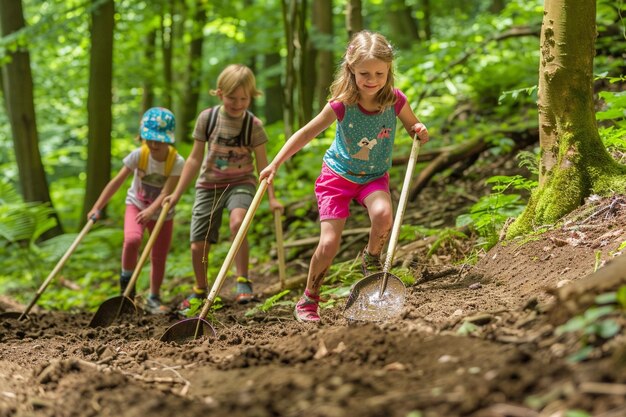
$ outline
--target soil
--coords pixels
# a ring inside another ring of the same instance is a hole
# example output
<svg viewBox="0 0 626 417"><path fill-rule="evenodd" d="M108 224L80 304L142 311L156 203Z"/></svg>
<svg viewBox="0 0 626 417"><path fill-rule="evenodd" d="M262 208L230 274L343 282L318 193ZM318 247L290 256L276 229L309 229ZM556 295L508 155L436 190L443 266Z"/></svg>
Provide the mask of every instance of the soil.
<svg viewBox="0 0 626 417"><path fill-rule="evenodd" d="M626 416L626 340L623 329L607 341L590 334L583 344L576 333L559 333L546 312L558 307L553 288L583 280L619 253L618 246L626 240L626 205L623 196L610 199L592 199L552 230L521 241L496 245L473 266L458 264L458 259L442 253L427 259L424 252L414 253L412 259L425 259L420 265L413 264L418 283L408 288L402 315L384 323L350 322L341 315L345 297L321 311L322 325L301 324L292 319L292 306L278 305L268 311L245 315L250 308L235 305L225 292L225 307L215 312L215 337L204 337L182 344L160 342L159 337L179 319L174 316L137 315L104 328L88 328L93 312L74 313L34 310L28 321L0 320L0 416L173 416L360 416L430 417L435 416L565 416L567 411L582 410L593 416ZM277 282L275 275L256 276L257 292ZM585 346L593 348L585 360L574 362L568 358ZM6 299L0 305L5 311L23 308ZM623 327L623 315L614 318ZM291 294L296 300L301 288Z"/></svg>

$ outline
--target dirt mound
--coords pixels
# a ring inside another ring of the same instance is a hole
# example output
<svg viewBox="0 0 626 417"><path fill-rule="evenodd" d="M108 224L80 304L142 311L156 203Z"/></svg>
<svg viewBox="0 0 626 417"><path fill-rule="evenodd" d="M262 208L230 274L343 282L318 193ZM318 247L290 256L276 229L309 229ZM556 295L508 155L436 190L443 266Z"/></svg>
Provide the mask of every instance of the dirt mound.
<svg viewBox="0 0 626 417"><path fill-rule="evenodd" d="M183 345L159 342L160 335L178 319L166 316L140 316L105 328L89 329L90 313L35 312L28 321L4 320L0 322L0 416L225 416L449 416L548 416L579 408L593 415L626 416L626 343L622 334L595 350L589 362L571 363L564 358L578 348L575 337L557 334L544 313L555 299L548 290L584 278L618 253L619 246L625 241L626 207L620 200L595 200L569 216L560 227L521 242L502 243L484 255L475 267L432 268L409 290L403 316L380 324L349 322L341 314L342 302L322 311L322 326L299 324L292 319L290 308L279 307L247 317L246 308L228 304L215 315L216 337L202 338Z"/></svg>

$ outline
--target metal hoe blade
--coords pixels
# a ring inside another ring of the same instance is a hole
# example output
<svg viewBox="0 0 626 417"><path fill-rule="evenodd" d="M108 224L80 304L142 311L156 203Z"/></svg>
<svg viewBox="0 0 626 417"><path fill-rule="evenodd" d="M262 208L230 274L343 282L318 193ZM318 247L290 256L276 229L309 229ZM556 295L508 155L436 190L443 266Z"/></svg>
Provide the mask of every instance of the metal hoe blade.
<svg viewBox="0 0 626 417"><path fill-rule="evenodd" d="M368 276L355 284L347 301L344 311L344 316L349 319L353 320L370 321L386 321L401 314L403 308L406 290L405 286L399 278L392 274L383 272L379 272ZM381 284L386 273L387 279L386 287L381 295Z"/></svg>
<svg viewBox="0 0 626 417"><path fill-rule="evenodd" d="M165 333L161 336L160 340L164 342L172 342L183 343L204 336L210 336L215 337L216 333L213 327L209 323L209 322L202 318L197 317L195 318L186 319L176 323L168 328Z"/></svg>
<svg viewBox="0 0 626 417"><path fill-rule="evenodd" d="M30 317L22 312L23 313L17 312L3 312L5 313L0 313L0 320L6 320L4 319L11 320L16 320L21 321L25 319L30 319Z"/></svg>
<svg viewBox="0 0 626 417"><path fill-rule="evenodd" d="M135 303L129 298L125 296L118 296L108 299L102 303L90 322L88 326L93 328L98 327L107 327L111 325L119 318L129 318L137 314L137 309Z"/></svg>

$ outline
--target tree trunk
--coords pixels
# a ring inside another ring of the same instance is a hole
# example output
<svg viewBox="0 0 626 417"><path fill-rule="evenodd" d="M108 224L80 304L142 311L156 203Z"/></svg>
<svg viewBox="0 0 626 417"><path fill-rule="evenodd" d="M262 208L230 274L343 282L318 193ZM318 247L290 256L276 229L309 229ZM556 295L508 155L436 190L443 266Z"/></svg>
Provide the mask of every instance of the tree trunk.
<svg viewBox="0 0 626 417"><path fill-rule="evenodd" d="M145 79L143 83L142 106L142 113L143 113L154 105L153 72L151 71L150 75ZM146 37L145 63L149 68L153 67L155 60L155 51L157 31L155 30L151 30Z"/></svg>
<svg viewBox="0 0 626 417"><path fill-rule="evenodd" d="M422 37L426 40L430 40L432 38L432 34L431 15L432 15L431 10L430 0L421 0L424 17L423 19L424 37Z"/></svg>
<svg viewBox="0 0 626 417"><path fill-rule="evenodd" d="M282 61L279 53L266 54L263 61L264 63L264 69L266 73L276 74L267 77L267 85L265 91L265 95L266 99L264 109L265 122L269 125L282 119L283 113L284 90L282 84L281 72L274 69L281 66Z"/></svg>
<svg viewBox="0 0 626 417"><path fill-rule="evenodd" d="M419 32L417 22L414 18L411 6L406 4L405 0L395 0L389 4L388 18L389 18L393 42L399 47L403 49L409 49L414 42L419 41Z"/></svg>
<svg viewBox="0 0 626 417"><path fill-rule="evenodd" d="M349 0L346 4L346 27L349 40L356 33L363 29L362 6L361 0Z"/></svg>
<svg viewBox="0 0 626 417"><path fill-rule="evenodd" d="M295 23L297 16L297 2L293 0L282 0L283 19L285 31L286 46L287 50L285 76L284 101L284 106L283 115L285 135L288 139L294 131L295 110L294 103L294 96L293 92L296 85L297 74L294 62L296 53L295 48L295 38L294 31L296 27Z"/></svg>
<svg viewBox="0 0 626 417"><path fill-rule="evenodd" d="M494 14L498 14L503 11L506 5L504 0L493 0L489 9L490 12Z"/></svg>
<svg viewBox="0 0 626 417"><path fill-rule="evenodd" d="M169 11L165 7L161 17L161 44L163 60L163 75L164 81L163 106L173 111L172 86L173 88L173 58L172 60L174 43L175 28L174 21L176 0L169 0Z"/></svg>
<svg viewBox="0 0 626 417"><path fill-rule="evenodd" d="M330 85L332 84L334 72L334 59L331 47L333 43L332 4L332 0L317 0L313 1L314 8L312 22L317 38L320 39L320 44L314 43L316 61L316 93L318 105L318 110L322 109L326 104L329 94Z"/></svg>
<svg viewBox="0 0 626 417"><path fill-rule="evenodd" d="M607 152L598 134L594 108L593 89L593 64L596 29L595 24L596 0L546 0L540 41L541 55L539 73L538 100L541 156L539 179L539 186L533 193L525 211L509 228L507 237L513 237L530 231L533 225L547 225L556 223L562 217L581 205L586 197L593 193L602 195L626 191L626 166L618 164Z"/></svg>
<svg viewBox="0 0 626 417"><path fill-rule="evenodd" d="M92 12L91 43L88 101L88 135L87 180L83 211L83 219L85 219L89 211L110 179L111 171L112 86L113 37L114 27L114 0L109 0L102 3L98 0L93 0L93 4L100 3Z"/></svg>
<svg viewBox="0 0 626 417"><path fill-rule="evenodd" d="M202 50L204 37L203 30L207 17L206 11L202 5L198 4L194 13L193 22L193 28L191 32L193 37L190 43L188 63L185 78L186 80L184 93L181 105L177 111L176 138L180 141L191 141L191 137L190 133L193 127L194 121L197 115L197 110L201 84L202 68Z"/></svg>
<svg viewBox="0 0 626 417"><path fill-rule="evenodd" d="M297 55L298 75L298 101L299 105L298 118L299 127L307 123L313 116L313 100L315 88L315 82L316 70L314 67L314 52L312 52L312 47L307 27L307 18L308 2L305 0L301 0L297 16L297 35L298 37L296 45L299 46Z"/></svg>
<svg viewBox="0 0 626 417"><path fill-rule="evenodd" d="M2 66L2 82L8 118L10 122L16 161L19 172L20 188L25 201L49 203L52 207L47 181L38 145L38 137L34 104L33 83L28 49L22 47L13 52L7 51L10 61ZM0 22L2 37L20 30L25 27L25 23L21 0L0 1ZM54 213L57 225L42 237L47 238L63 233L59 217Z"/></svg>

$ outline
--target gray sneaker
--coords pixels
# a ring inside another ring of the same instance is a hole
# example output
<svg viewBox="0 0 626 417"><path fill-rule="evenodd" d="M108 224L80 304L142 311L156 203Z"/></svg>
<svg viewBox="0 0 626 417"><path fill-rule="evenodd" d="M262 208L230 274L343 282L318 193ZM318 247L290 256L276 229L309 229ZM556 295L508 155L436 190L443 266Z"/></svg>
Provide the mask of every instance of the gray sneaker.
<svg viewBox="0 0 626 417"><path fill-rule="evenodd" d="M162 303L159 296L151 295L147 298L145 305L145 311L151 314L165 314L169 312L169 309L165 306Z"/></svg>

